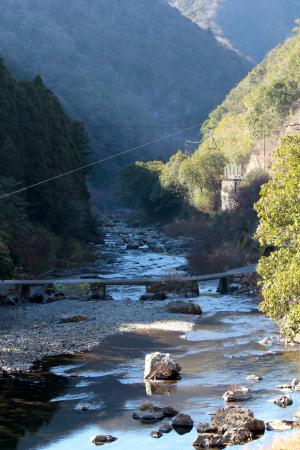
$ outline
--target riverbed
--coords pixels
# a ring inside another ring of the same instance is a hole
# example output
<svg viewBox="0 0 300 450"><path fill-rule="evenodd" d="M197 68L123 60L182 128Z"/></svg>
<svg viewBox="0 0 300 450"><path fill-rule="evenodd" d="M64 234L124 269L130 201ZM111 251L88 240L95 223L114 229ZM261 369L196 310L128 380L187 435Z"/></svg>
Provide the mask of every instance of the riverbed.
<svg viewBox="0 0 300 450"><path fill-rule="evenodd" d="M207 282L200 286L201 296L192 300L201 305L204 314L198 318L165 313L165 301L147 304L138 302L144 288L112 288L110 293L115 300L108 302L88 302L92 309L107 308L107 334L102 336L103 342L97 344L96 331L101 334L101 321L89 324L91 333L95 333L90 351L51 357L35 364L35 372L0 380L0 448L4 450L87 450L95 447L89 440L96 434L111 434L119 439L107 447L118 450L146 449L171 450L191 449L197 429L180 436L174 431L160 439L154 439L149 436L150 431L158 428L154 425L142 425L131 417L140 403L149 400L158 405L171 406L192 416L196 423L210 420L209 413L224 405L222 395L231 384L241 384L251 388L253 397L242 405L252 409L256 417L266 421L279 418L292 419L299 407L300 392L292 393L294 404L283 410L269 401L280 394L275 385L290 381L299 374L300 353L294 349L285 349L275 324L257 311L257 299L241 295L217 295L215 282ZM183 243L172 243L155 229L128 228L121 220L107 227L106 242L98 251L104 256L93 264L82 268L81 273L93 273L107 277L155 275L169 275L182 272L186 263ZM157 393L143 382L144 354L153 351L169 351L177 358L182 368L182 380ZM243 448L259 449L268 444L277 433L267 432L264 437ZM141 246L137 249L127 249L128 239L134 240L138 234ZM248 382L245 377L254 373L262 377L260 382ZM76 347L76 329L68 334ZM268 335L272 342L267 345L259 342ZM84 303L80 298L71 301L76 305ZM119 319L114 322L114 317L124 317L124 323ZM141 312L143 308L148 308L148 313ZM57 302L58 308L64 303Z"/></svg>

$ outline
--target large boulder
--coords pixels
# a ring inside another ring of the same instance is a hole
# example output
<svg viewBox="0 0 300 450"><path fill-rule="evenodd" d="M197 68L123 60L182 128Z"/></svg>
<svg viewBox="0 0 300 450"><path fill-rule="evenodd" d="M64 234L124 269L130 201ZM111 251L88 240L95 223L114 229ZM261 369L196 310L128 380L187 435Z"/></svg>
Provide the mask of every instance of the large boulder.
<svg viewBox="0 0 300 450"><path fill-rule="evenodd" d="M231 387L231 389L224 393L223 398L224 402L237 402L249 400L251 397L250 389L246 387L238 386L233 386L235 387Z"/></svg>
<svg viewBox="0 0 300 450"><path fill-rule="evenodd" d="M166 308L168 312L182 314L201 315L202 311L200 306L194 303L187 302L182 300L179 300L175 301L169 302Z"/></svg>
<svg viewBox="0 0 300 450"><path fill-rule="evenodd" d="M265 430L265 425L264 421L255 418L253 412L248 409L235 406L229 406L224 408L220 408L216 410L211 420L211 426L217 428L219 432L224 433L228 430L235 428L244 428L248 430L255 435L263 434Z"/></svg>
<svg viewBox="0 0 300 450"><path fill-rule="evenodd" d="M256 438L256 436L263 434L265 430L265 425L263 421L254 418L253 412L247 409L233 406L218 409L213 415L210 424L204 423L198 425L197 430L199 434L193 445L197 448L223 448L228 446L244 444Z"/></svg>
<svg viewBox="0 0 300 450"><path fill-rule="evenodd" d="M180 379L180 374L181 368L174 357L167 353L154 352L146 355L145 360L145 365L144 378L148 380L154 380L158 381L169 380L173 380Z"/></svg>

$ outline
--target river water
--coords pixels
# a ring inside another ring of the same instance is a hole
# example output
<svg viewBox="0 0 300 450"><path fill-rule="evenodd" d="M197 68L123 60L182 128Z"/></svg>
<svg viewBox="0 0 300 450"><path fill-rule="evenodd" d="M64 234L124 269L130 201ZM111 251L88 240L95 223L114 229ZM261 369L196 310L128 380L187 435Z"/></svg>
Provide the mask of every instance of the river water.
<svg viewBox="0 0 300 450"><path fill-rule="evenodd" d="M275 388L277 384L287 382L299 375L300 353L284 349L275 324L258 312L256 299L240 295L217 296L215 282L201 284L201 295L195 301L201 305L204 314L196 321L193 330L184 334L171 332L152 331L145 334L128 334L110 337L91 353L74 356L52 358L43 362L38 373L0 381L0 450L89 450L95 446L89 441L94 434L112 434L119 439L107 446L113 450L180 450L191 449L196 430L181 436L174 431L157 440L148 436L151 430L157 429L156 425L143 425L132 419L132 414L139 404L150 398L156 405L171 406L192 416L196 423L210 420L209 413L224 405L222 395L230 384L242 384L252 389L252 399L242 404L254 411L256 417L265 420L284 418L292 420L299 406L300 392L293 394L293 405L283 410L269 401L280 394ZM108 228L105 246L101 250L106 262L97 262L93 265L82 269L82 274L87 271L113 277L124 276L161 275L173 273L186 262L183 252L178 248L175 253L162 251L161 242L162 236L154 230L125 229L124 233L127 237L139 233L142 240L149 237L158 244L157 249L126 250L122 236L122 223L112 229ZM169 351L177 357L182 367L182 380L164 393L151 393L143 381L144 357L150 351ZM131 298L139 309L138 299L144 289L121 287L110 292L122 308L122 299ZM275 434L267 431L264 437L244 447L250 450L262 448L270 443ZM246 376L254 373L264 378L256 383L246 381ZM272 345L266 346L258 342L266 336L272 337ZM84 406L88 407L88 411L81 411ZM233 449L243 448L234 445Z"/></svg>

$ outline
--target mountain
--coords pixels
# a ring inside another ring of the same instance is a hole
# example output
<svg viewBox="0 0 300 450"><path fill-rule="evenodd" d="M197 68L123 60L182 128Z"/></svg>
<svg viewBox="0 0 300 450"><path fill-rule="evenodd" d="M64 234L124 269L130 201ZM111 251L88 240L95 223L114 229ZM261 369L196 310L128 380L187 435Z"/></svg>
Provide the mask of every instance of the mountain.
<svg viewBox="0 0 300 450"><path fill-rule="evenodd" d="M69 3L58 0L2 0L0 20L0 51L10 69L19 77L32 76L37 73L41 74L47 85L54 90L69 113L74 117L85 121L96 156L104 157L175 132L196 123L202 122L210 111L224 98L226 94L252 67L247 60L230 49L221 46L210 31L201 29L174 9L164 0L73 0ZM153 145L139 153L139 158L161 155L163 159L176 145L181 147L185 137L198 137L198 130L191 134L182 135L158 145ZM114 165L113 161L105 165L107 170ZM111 181L107 175L106 184Z"/></svg>
<svg viewBox="0 0 300 450"><path fill-rule="evenodd" d="M79 122L72 122L64 112L58 100L38 76L33 81L19 82L12 77L0 59L0 196L37 183L73 169L87 162L88 143L83 124ZM85 253L87 242L95 236L95 229L90 207L85 173L79 171L71 176L61 178L0 200L0 276L9 276L14 267L18 266L30 273L40 273L55 264L58 257L62 259Z"/></svg>
<svg viewBox="0 0 300 450"><path fill-rule="evenodd" d="M202 28L207 29L211 29L220 41L239 50L239 51L248 56L255 62L259 62L265 57L266 53L288 37L293 26L294 20L300 17L300 5L298 0L189 0L167 0L187 17L198 24Z"/></svg>
<svg viewBox="0 0 300 450"><path fill-rule="evenodd" d="M252 198L252 203L248 201L247 212L250 218L254 201L259 191L260 181L266 182L267 171L272 165L273 153L281 136L299 133L300 129L300 19L293 36L277 47L234 88L220 105L212 111L201 130L202 139L199 148L189 156L180 152L175 153L167 163L158 162L138 163L132 164L122 171L120 177L120 197L126 204L142 211L152 218L157 211L169 220L171 216L170 209L175 216L186 212L186 205L191 205L194 209L207 212L219 210L221 183L225 168L237 176L238 165L242 166L242 173L247 175L241 184L250 189L245 197ZM253 182L253 189L249 188Z"/></svg>
<svg viewBox="0 0 300 450"><path fill-rule="evenodd" d="M234 163L240 163L247 162L251 152L262 166L270 166L272 158L272 152L277 145L279 137L287 132L292 133L299 129L300 93L300 28L299 23L294 31L294 35L270 52L263 62L253 69L244 80L239 83L237 87L232 90L226 98L209 116L202 128L202 143L199 150L200 152L207 148L213 147L221 151Z"/></svg>

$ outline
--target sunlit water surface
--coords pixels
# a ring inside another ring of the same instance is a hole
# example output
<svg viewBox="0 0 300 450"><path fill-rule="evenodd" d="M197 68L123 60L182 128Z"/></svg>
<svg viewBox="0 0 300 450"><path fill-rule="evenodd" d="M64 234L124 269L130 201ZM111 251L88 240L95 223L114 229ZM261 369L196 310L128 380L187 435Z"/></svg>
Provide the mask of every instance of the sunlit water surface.
<svg viewBox="0 0 300 450"><path fill-rule="evenodd" d="M149 436L150 431L157 429L158 425L143 425L132 419L132 414L139 404L149 398L149 389L143 382L144 355L150 351L169 351L176 355L183 369L182 379L167 392L153 395L149 399L159 405L170 405L192 416L196 423L210 420L209 413L224 405L222 395L230 384L242 384L252 388L253 398L242 405L253 410L257 417L266 420L282 418L291 419L297 411L300 393L293 393L294 405L284 410L268 401L280 394L274 387L299 375L299 353L295 351L286 351L279 339L276 325L258 312L256 299L234 295L216 296L216 284L212 282L201 285L201 296L195 300L203 308L203 314L197 321L193 330L185 334L175 333L152 332L146 335L124 335L110 337L92 353L70 357L52 358L42 364L41 373L10 380L0 380L0 450L88 450L94 448L90 438L96 434L113 434L118 440L106 446L112 450L152 449L163 450L178 450L191 449L197 430L181 436L174 431L158 440ZM105 249L119 256L100 273L105 276L162 275L174 273L175 269L185 263L185 257L142 250L128 251L123 248L120 252L112 233L107 241ZM110 292L117 301L126 298L138 299L144 289L123 287ZM259 449L270 442L276 433L266 432L264 437L248 445L246 449ZM255 383L246 381L246 376L253 373L263 376L263 380ZM266 336L272 337L273 343L269 347L258 342ZM234 449L243 448L235 445Z"/></svg>

